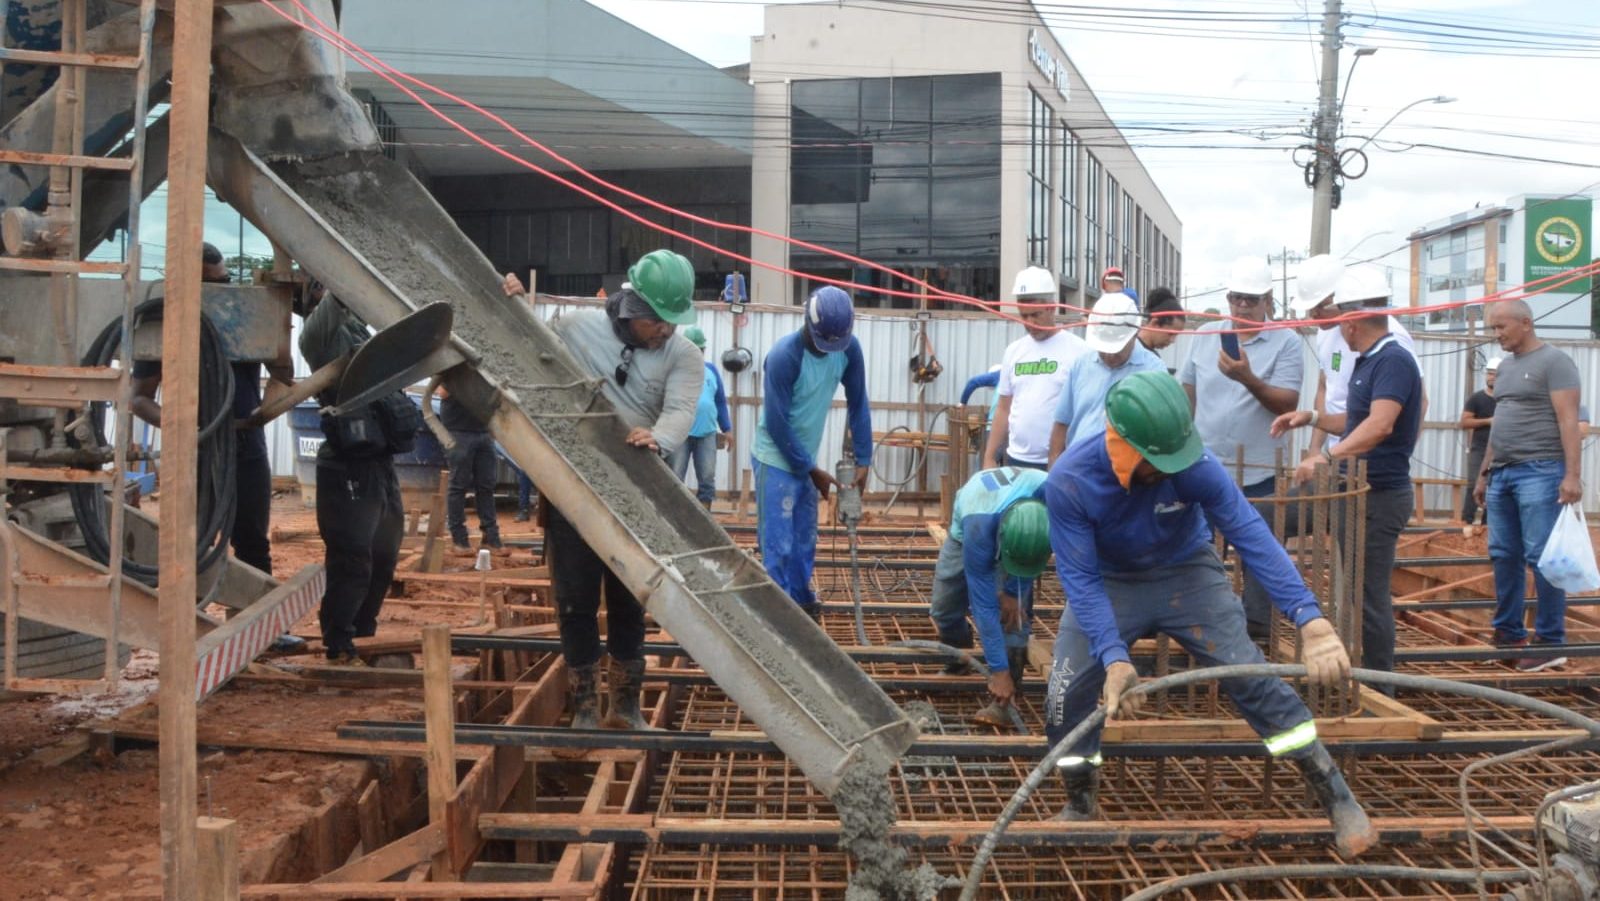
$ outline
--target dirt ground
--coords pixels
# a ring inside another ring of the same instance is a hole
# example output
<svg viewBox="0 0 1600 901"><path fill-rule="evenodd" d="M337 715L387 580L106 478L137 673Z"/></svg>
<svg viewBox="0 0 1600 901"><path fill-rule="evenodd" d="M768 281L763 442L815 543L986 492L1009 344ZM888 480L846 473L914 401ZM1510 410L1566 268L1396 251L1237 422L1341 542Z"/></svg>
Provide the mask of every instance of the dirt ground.
<svg viewBox="0 0 1600 901"><path fill-rule="evenodd" d="M74 899L121 897L158 891L160 879L158 766L155 748L137 743L115 755L84 747L83 732L108 719L156 728L157 659L152 652L137 651L116 694L82 697L40 697L0 703L0 861L0 899ZM331 803L349 804L375 770L370 761L311 754L201 749L199 772L199 812L239 822L243 879L247 882L306 879L310 876L272 868L276 859L298 856L284 845ZM401 720L421 717L421 689L303 688L236 680L199 705L200 730L266 730L275 734L332 735L338 724L351 719ZM385 605L376 642L415 638L421 625L438 622L466 625L476 619L477 588L410 585L404 598ZM313 513L292 489L274 499L274 571L281 578L323 558ZM315 610L293 629L308 640L318 638ZM501 528L512 540L527 533L504 514ZM317 661L314 655L270 658L275 666ZM406 601L465 601L459 607L413 606ZM473 561L450 559L445 570L466 570Z"/></svg>

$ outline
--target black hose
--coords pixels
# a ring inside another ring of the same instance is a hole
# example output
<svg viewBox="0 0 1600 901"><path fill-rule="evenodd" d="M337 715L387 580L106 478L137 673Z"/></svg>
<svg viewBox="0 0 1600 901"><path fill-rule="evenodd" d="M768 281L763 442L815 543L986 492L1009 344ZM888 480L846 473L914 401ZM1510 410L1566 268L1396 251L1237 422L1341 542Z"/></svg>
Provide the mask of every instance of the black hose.
<svg viewBox="0 0 1600 901"><path fill-rule="evenodd" d="M1393 865L1327 863L1244 867L1193 874L1168 880L1125 897L1123 901L1149 901L1177 891L1207 885L1282 879L1346 878L1369 879L1397 879L1464 883L1482 881L1486 883L1528 882L1532 874L1521 870L1484 871L1480 874L1472 870L1427 868Z"/></svg>
<svg viewBox="0 0 1600 901"><path fill-rule="evenodd" d="M1440 678L1354 668L1352 675L1357 681L1413 690L1446 692L1519 707L1583 730L1600 738L1600 722L1570 709L1501 689ZM963 886L960 901L975 899L985 871L1001 836L1020 812L1024 804L1068 750L1106 719L1106 708L1102 705L1081 721L1059 742L1052 747L1015 793L980 845ZM1141 694L1228 678L1278 677L1303 676L1306 672L1304 665L1259 663L1200 668L1142 681L1130 691Z"/></svg>
<svg viewBox="0 0 1600 901"><path fill-rule="evenodd" d="M236 490L235 439L232 410L234 389L233 373L219 333L206 317L202 316L199 380L196 522L198 571L204 572L226 553L236 513ZM109 562L110 552L104 494L97 484L79 484L69 488L72 508L89 557L103 564ZM83 360L84 366L107 367L114 363L121 347L123 320L120 316L112 320L93 341ZM89 422L97 446L109 445L105 435L106 402L91 404ZM124 574L150 585L157 584L158 568L123 558ZM161 320L164 297L142 302L134 311L135 325ZM122 502L121 485L113 492L114 502Z"/></svg>

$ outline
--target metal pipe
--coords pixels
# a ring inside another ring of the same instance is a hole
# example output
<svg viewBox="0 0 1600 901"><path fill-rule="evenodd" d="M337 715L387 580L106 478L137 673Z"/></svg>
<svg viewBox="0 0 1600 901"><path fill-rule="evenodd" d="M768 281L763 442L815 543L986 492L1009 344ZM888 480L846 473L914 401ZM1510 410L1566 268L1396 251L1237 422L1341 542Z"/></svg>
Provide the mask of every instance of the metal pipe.
<svg viewBox="0 0 1600 901"><path fill-rule="evenodd" d="M424 422L446 452L453 450L456 444L454 437L438 418L433 409L433 397L441 382L441 375L436 374L429 381L424 391L420 404L421 414Z"/></svg>
<svg viewBox="0 0 1600 901"><path fill-rule="evenodd" d="M1600 722L1571 710L1546 702L1490 687L1459 683L1445 679L1360 669L1353 669L1352 676L1358 681L1415 690L1446 692L1520 707L1588 732L1600 738ZM984 839L970 868L960 896L961 901L971 901L976 897L984 872L1001 836L1020 812L1023 805L1067 751L1106 719L1106 709L1102 705L1084 719L1050 750L1024 781ZM1303 676L1307 671L1302 665L1248 664L1197 669L1139 683L1131 691L1142 694L1179 686L1239 677L1249 678Z"/></svg>

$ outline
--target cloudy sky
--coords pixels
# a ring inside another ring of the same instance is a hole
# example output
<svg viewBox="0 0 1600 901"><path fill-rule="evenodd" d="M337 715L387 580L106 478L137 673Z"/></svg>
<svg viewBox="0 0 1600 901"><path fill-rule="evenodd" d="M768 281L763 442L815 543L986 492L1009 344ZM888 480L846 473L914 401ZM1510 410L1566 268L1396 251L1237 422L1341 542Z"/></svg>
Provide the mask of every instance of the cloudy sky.
<svg viewBox="0 0 1600 901"><path fill-rule="evenodd" d="M1406 233L1437 218L1525 193L1600 193L1600 117L1594 113L1600 43L1600 1L1544 0L1523 3L1482 0L1347 1L1346 47L1341 56L1341 85L1357 48L1377 47L1349 80L1343 147L1357 145L1412 101L1440 95L1457 98L1447 105L1421 104L1402 113L1367 150L1370 171L1346 186L1342 207L1334 213L1333 252L1356 260L1402 249ZM1101 0L1101 6L1037 3L1093 91L1134 145L1184 224L1185 288L1194 293L1218 285L1238 255L1303 251L1308 243L1311 199L1295 160L1296 133L1308 126L1318 93L1320 2L1306 0ZM597 5L718 66L749 62L749 37L762 31L762 3L733 0L591 0ZM1201 6L1233 21L1133 17L1161 10L1191 14ZM984 0L942 0L933 10L979 6ZM1406 255L1394 252L1382 262L1405 267Z"/></svg>

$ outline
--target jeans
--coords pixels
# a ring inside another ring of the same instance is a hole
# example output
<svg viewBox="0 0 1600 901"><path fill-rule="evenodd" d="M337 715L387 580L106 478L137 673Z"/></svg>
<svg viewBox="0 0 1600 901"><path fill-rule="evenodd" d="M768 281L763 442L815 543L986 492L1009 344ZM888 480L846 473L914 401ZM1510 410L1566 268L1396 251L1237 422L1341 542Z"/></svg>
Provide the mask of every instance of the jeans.
<svg viewBox="0 0 1600 901"><path fill-rule="evenodd" d="M601 656L598 614L603 589L607 613L607 649L614 660L632 661L642 659L642 647L646 629L644 608L602 561L561 513L546 501L544 506L548 519L545 531L546 553L552 580L552 591L556 605L562 653L569 667L585 667L595 664Z"/></svg>
<svg viewBox="0 0 1600 901"><path fill-rule="evenodd" d="M687 470L692 457L696 479L696 497L703 505L710 507L715 498L716 486L716 476L717 432L702 436L690 436L678 448L668 455L667 461L678 478L687 484Z"/></svg>
<svg viewBox="0 0 1600 901"><path fill-rule="evenodd" d="M1469 453L1466 475L1465 497L1462 505L1461 518L1469 525L1474 525L1480 511L1474 496L1475 488L1478 481L1478 474L1482 466L1485 455L1485 449L1472 449ZM1485 509L1484 513L1486 518L1487 513Z"/></svg>
<svg viewBox="0 0 1600 901"><path fill-rule="evenodd" d="M1247 637L1243 608L1215 551L1208 546L1185 561L1141 572L1103 574L1103 581L1122 640L1131 646L1136 640L1159 633L1170 635L1202 666L1262 663L1264 655ZM1105 673L1068 604L1061 621L1046 696L1047 746L1054 747L1098 706ZM1219 684L1249 724L1279 755L1294 758L1310 752L1315 736L1311 713L1290 685L1276 677L1222 679ZM1095 729L1067 753L1093 763L1099 754L1100 730ZM1310 731L1303 745L1283 738L1290 732Z"/></svg>
<svg viewBox="0 0 1600 901"><path fill-rule="evenodd" d="M375 635L379 611L390 586L403 537L404 515L392 457L387 456L357 461L318 460L316 510L318 529L325 545L326 589L318 614L325 647L329 657L354 651L353 638Z"/></svg>
<svg viewBox="0 0 1600 901"><path fill-rule="evenodd" d="M812 609L817 603L811 584L817 539L819 494L808 473L795 475L781 468L752 460L755 471L758 545L765 568L775 583L803 608Z"/></svg>
<svg viewBox="0 0 1600 901"><path fill-rule="evenodd" d="M495 547L500 544L494 493L497 477L498 462L492 437L486 432L454 432L455 447L448 452L449 477L447 493L447 525L455 545L467 545L470 539L465 520L465 495L472 490L484 544Z"/></svg>
<svg viewBox="0 0 1600 901"><path fill-rule="evenodd" d="M1519 641L1527 636L1524 620L1527 566L1534 565L1537 606L1535 632L1539 642L1564 643L1566 593L1548 582L1539 572L1536 565L1560 510L1557 491L1566 471L1563 460L1541 460L1508 465L1491 470L1486 495L1489 543L1497 600L1493 624L1508 640Z"/></svg>
<svg viewBox="0 0 1600 901"><path fill-rule="evenodd" d="M1414 502L1413 489L1409 484L1403 487L1370 490L1367 496L1362 596L1362 642L1360 667L1392 672L1396 634L1391 582L1398 541L1411 514ZM1284 539L1297 536L1301 516L1297 503L1289 503L1285 510ZM1345 505L1332 504L1329 527L1336 536L1343 534ZM1246 570L1245 593L1259 592L1261 605L1271 603L1263 589ZM1256 508L1270 526L1274 522L1272 505L1260 504ZM1296 488L1287 495L1293 497L1308 489ZM1350 557L1345 557L1344 569L1351 570ZM1305 518L1309 529L1311 519L1308 510Z"/></svg>
<svg viewBox="0 0 1600 901"><path fill-rule="evenodd" d="M525 514L531 511L532 503L536 493L534 483L525 473L517 468L518 490L518 510Z"/></svg>
<svg viewBox="0 0 1600 901"><path fill-rule="evenodd" d="M973 630L968 620L970 605L963 555L963 543L948 536L940 550L934 573L930 609L930 615L937 626L941 642L962 649L973 647ZM1005 644L1008 649L1026 649L1029 640L1033 605L1032 580L1019 581L1006 576L1006 586L1018 599L1022 614L1022 623L1016 630L1005 630Z"/></svg>
<svg viewBox="0 0 1600 901"><path fill-rule="evenodd" d="M272 494L270 460L266 456L236 459L236 513L230 540L236 559L270 576L272 571L269 535L271 498Z"/></svg>

